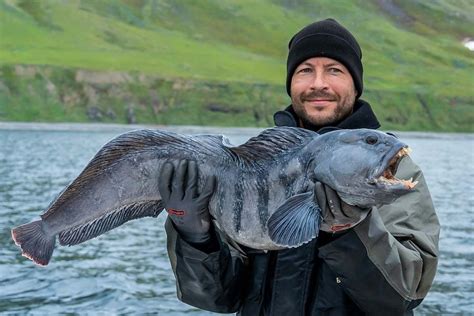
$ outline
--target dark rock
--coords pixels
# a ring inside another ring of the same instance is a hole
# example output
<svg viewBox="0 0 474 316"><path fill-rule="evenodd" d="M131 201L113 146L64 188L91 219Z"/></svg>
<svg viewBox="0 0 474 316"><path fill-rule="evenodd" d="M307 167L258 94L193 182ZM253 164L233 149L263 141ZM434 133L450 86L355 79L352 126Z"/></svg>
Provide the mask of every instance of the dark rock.
<svg viewBox="0 0 474 316"><path fill-rule="evenodd" d="M103 117L104 116L102 112L98 107L94 106L89 106L87 109L87 114L88 118L92 121L102 121Z"/></svg>
<svg viewBox="0 0 474 316"><path fill-rule="evenodd" d="M134 111L133 105L131 105L127 107L126 115L126 119L128 124L136 124L136 119Z"/></svg>
<svg viewBox="0 0 474 316"><path fill-rule="evenodd" d="M212 112L230 113L232 114L241 113L245 110L236 108L230 108L224 105L218 104L208 104L207 107L208 110Z"/></svg>
<svg viewBox="0 0 474 316"><path fill-rule="evenodd" d="M115 120L117 116L115 112L112 110L114 109L108 108L106 114L106 116L113 120Z"/></svg>

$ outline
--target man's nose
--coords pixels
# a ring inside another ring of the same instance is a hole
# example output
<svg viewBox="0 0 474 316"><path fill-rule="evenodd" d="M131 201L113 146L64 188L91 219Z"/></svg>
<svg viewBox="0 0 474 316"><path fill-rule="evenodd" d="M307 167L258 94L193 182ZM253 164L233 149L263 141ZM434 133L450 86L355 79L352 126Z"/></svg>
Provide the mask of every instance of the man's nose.
<svg viewBox="0 0 474 316"><path fill-rule="evenodd" d="M323 73L318 73L316 72L313 79L311 83L311 88L315 90L323 90L328 88L328 83L326 79L327 79Z"/></svg>

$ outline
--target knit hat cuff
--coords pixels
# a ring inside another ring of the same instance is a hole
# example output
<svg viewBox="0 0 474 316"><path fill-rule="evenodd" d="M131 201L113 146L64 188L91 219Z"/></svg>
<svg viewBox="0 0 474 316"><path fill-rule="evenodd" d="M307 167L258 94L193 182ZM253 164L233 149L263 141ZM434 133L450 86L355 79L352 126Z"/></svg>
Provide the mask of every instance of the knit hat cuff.
<svg viewBox="0 0 474 316"><path fill-rule="evenodd" d="M290 95L291 83L293 74L297 67L304 61L313 57L327 57L341 62L350 72L357 92L357 99L361 95L363 88L363 70L361 61L358 54L350 44L344 39L333 34L319 33L306 36L291 44L291 48L288 55L287 72L287 80L286 85L288 94Z"/></svg>

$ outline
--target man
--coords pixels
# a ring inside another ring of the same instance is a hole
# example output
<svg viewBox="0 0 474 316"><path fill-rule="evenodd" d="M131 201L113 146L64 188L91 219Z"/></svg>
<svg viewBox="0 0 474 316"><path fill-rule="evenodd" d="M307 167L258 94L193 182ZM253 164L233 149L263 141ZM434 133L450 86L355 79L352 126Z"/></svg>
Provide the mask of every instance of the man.
<svg viewBox="0 0 474 316"><path fill-rule="evenodd" d="M419 305L431 286L436 270L438 250L439 223L423 175L417 166L407 157L400 164L396 175L400 178L414 178L418 183L414 192L401 197L391 204L379 208L363 209L344 203L332 189L320 183L315 184L316 197L323 213L323 221L319 238L298 248L264 252L240 246L225 238L213 224L207 208L214 184L211 178L198 195L197 188L197 166L191 162L180 162L175 170L170 162L163 167L162 176L166 180L160 188L169 217L166 224L168 239L168 251L177 283L178 298L184 302L202 309L224 313L237 312L242 315L412 315L412 309ZM289 42L286 87L293 103L285 110L277 112L274 117L276 125L302 127L323 133L335 128L379 128L379 123L369 104L359 98L363 90L361 50L353 35L333 19L327 19L309 25L298 32Z"/></svg>

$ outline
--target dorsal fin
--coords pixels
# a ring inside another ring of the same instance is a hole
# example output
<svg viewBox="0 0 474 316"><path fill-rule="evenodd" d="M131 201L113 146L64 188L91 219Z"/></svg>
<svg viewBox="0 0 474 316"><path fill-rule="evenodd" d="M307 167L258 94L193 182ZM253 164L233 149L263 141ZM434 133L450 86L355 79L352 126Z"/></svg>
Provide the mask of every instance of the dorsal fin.
<svg viewBox="0 0 474 316"><path fill-rule="evenodd" d="M204 150L209 150L211 146L194 141L191 137L170 132L155 130L149 130L143 129L125 133L116 137L102 147L79 175L50 206L42 216L45 219L70 198L73 197L95 177L101 174L107 169L112 167L126 157L141 152L155 151L157 155L172 158L173 153L179 153L181 159L193 159L193 152L188 148L194 148L206 154L210 154ZM215 154L218 149L214 148L212 153ZM165 152L160 151L161 148L166 148Z"/></svg>
<svg viewBox="0 0 474 316"><path fill-rule="evenodd" d="M301 128L289 127L275 127L264 130L261 134L248 140L246 143L239 146L230 148L233 153L241 159L247 162L251 161L272 159L281 154L290 152L292 149L297 150L319 134L315 132Z"/></svg>
<svg viewBox="0 0 474 316"><path fill-rule="evenodd" d="M206 142L212 145L222 145L227 147L231 147L233 146L230 142L230 141L227 137L223 135L211 134L197 134L199 135L195 135L191 136L191 139L196 140L202 142Z"/></svg>
<svg viewBox="0 0 474 316"><path fill-rule="evenodd" d="M153 130L137 130L120 135L102 147L81 173L52 204L41 218L45 219L68 200L74 196L93 179L128 156L136 153L153 151L159 157L174 159L173 155L179 155L178 159L196 159L198 155L202 157L217 157L230 159L246 164L256 164L260 161L274 158L284 152L289 152L292 148L297 149L303 144L307 142L318 134L314 132L300 128L282 127L276 127L264 131L257 136L252 138L243 145L235 147L228 147L224 137L218 136L187 136L165 131ZM167 149L160 152L161 148Z"/></svg>

